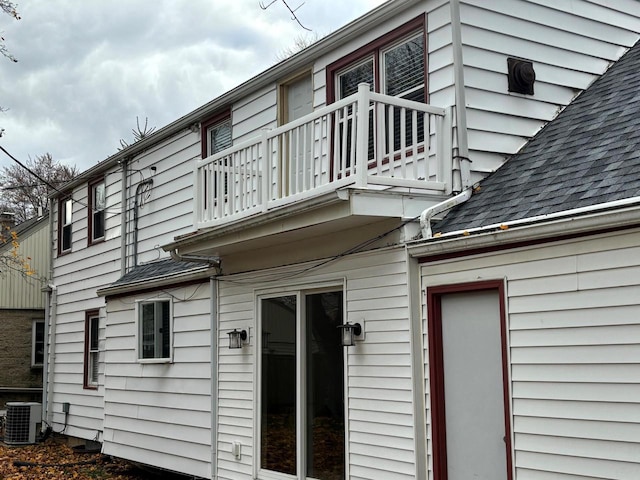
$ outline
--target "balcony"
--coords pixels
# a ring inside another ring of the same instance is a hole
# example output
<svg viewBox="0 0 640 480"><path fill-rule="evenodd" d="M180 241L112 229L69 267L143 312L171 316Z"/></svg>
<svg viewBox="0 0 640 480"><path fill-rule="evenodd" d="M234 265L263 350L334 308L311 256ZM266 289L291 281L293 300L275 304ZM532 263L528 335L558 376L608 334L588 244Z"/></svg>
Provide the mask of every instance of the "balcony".
<svg viewBox="0 0 640 480"><path fill-rule="evenodd" d="M263 131L261 135L197 162L195 169L195 193L194 226L199 230L209 227L221 226L292 205L310 202L329 193L353 189L370 192L394 192L443 198L452 191L452 130L450 110L371 92L368 85L361 84L357 93L276 129Z"/></svg>

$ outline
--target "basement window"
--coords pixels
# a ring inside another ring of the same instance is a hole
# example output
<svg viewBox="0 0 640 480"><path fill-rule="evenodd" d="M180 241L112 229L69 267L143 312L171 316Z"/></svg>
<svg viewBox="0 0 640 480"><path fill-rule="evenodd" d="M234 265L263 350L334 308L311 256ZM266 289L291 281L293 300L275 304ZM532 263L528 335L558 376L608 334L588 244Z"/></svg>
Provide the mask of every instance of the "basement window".
<svg viewBox="0 0 640 480"><path fill-rule="evenodd" d="M144 363L170 362L172 359L172 306L170 298L161 300L149 301L137 301L137 307L138 361Z"/></svg>

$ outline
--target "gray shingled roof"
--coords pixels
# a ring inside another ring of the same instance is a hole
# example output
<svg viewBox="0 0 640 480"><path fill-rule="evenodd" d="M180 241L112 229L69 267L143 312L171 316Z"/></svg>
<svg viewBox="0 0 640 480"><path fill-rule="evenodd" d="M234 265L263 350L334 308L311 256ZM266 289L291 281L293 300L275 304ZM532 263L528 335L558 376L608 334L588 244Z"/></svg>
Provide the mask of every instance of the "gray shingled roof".
<svg viewBox="0 0 640 480"><path fill-rule="evenodd" d="M211 266L197 263L187 262L180 262L168 259L158 261L136 266L131 270L111 285L109 287L122 286L137 283L170 275L174 275L191 271L206 270Z"/></svg>
<svg viewBox="0 0 640 480"><path fill-rule="evenodd" d="M512 157L494 173L481 182L481 188L465 203L451 210L443 220L434 226L434 232L449 232L510 221L618 200L640 195L640 41L531 140L520 152Z"/></svg>

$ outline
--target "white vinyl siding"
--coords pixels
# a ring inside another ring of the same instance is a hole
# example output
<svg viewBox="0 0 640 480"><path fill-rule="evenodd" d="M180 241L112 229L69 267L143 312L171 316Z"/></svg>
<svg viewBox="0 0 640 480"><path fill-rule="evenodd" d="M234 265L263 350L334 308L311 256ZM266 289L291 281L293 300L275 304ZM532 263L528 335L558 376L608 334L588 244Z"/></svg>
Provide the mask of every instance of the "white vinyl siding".
<svg viewBox="0 0 640 480"><path fill-rule="evenodd" d="M469 147L475 181L499 166L506 157L517 152L544 124L550 120L582 90L586 88L631 46L637 41L640 30L640 11L634 2L583 1L574 3L545 0L501 0L489 2L482 0L460 0L460 8ZM531 60L536 74L533 96L507 93L507 56ZM438 104L439 94L431 97L433 103Z"/></svg>
<svg viewBox="0 0 640 480"><path fill-rule="evenodd" d="M506 251L476 257L424 264L422 268L423 287L490 279L506 279L507 306L515 463L517 479L607 478L618 479L638 478L640 474L640 435L640 390L637 385L640 372L640 358L636 352L640 331L640 231L627 232Z"/></svg>
<svg viewBox="0 0 640 480"><path fill-rule="evenodd" d="M138 362L135 316L136 300L140 300L139 295L107 299L107 330L105 362L105 389L104 453L205 478L211 478L211 382L210 311L209 282L204 283L186 287L166 288L172 295L173 323L173 363L142 363ZM145 294L145 301L162 300L163 292Z"/></svg>
<svg viewBox="0 0 640 480"><path fill-rule="evenodd" d="M218 479L250 478L254 463L254 430L255 412L254 367L255 341L239 350L229 350L227 332L235 329L255 328L256 292L282 283L283 291L330 282L345 282L346 307L345 322L365 322L365 341L347 349L347 386L346 392L348 436L347 461L351 479L416 479L415 460L415 428L415 420L413 406L412 364L410 334L410 306L407 282L407 266L404 250L398 249L351 256L292 280L278 282L272 279L285 278L301 267L286 267L219 280L219 317L220 321L218 377ZM237 461L230 452L234 440L243 443L242 458Z"/></svg>

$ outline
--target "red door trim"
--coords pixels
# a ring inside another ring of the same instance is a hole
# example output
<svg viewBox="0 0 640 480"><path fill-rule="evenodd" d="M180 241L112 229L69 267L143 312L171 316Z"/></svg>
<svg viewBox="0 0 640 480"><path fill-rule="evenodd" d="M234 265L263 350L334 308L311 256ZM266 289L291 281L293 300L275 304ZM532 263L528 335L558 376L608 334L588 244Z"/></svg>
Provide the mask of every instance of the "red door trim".
<svg viewBox="0 0 640 480"><path fill-rule="evenodd" d="M435 480L447 480L446 415L444 380L441 298L444 294L488 290L497 290L499 295L500 326L502 353L502 367L505 441L507 472L507 479L512 480L511 416L510 401L509 374L505 297L504 280L491 280L467 283L427 287L428 338L431 412L433 471Z"/></svg>

